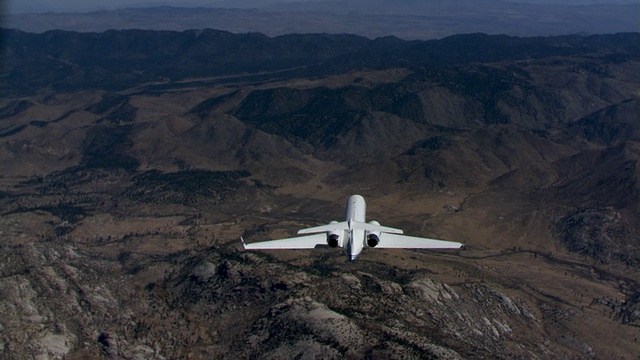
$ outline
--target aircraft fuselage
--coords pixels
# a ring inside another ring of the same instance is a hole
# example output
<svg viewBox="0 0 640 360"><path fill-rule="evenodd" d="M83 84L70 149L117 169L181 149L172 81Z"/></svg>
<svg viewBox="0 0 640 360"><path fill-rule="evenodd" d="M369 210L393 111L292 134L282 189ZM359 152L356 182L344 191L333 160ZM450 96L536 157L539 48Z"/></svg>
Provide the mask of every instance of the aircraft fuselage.
<svg viewBox="0 0 640 360"><path fill-rule="evenodd" d="M354 229L352 225L352 221L356 221L362 223L366 222L366 203L363 197L359 195L353 195L348 199L346 215L346 220L349 225L349 227L345 235L345 244L344 249L348 259L351 261L355 261L362 251L365 243L365 229Z"/></svg>
<svg viewBox="0 0 640 360"><path fill-rule="evenodd" d="M243 247L247 250L303 249L312 249L320 247L342 247L349 261L355 261L365 248L403 248L426 249L459 249L463 247L462 243L403 235L403 230L380 225L377 221L366 222L366 204L364 198L359 195L351 195L347 202L346 221L341 222L333 221L328 224L297 230L300 236L282 239L247 244L241 236Z"/></svg>

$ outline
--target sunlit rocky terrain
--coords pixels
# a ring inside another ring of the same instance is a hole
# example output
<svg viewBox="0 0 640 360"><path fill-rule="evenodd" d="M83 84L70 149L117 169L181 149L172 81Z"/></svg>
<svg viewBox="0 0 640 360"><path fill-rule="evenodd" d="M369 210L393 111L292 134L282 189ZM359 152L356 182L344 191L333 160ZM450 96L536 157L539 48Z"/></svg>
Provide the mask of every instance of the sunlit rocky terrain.
<svg viewBox="0 0 640 360"><path fill-rule="evenodd" d="M0 358L140 358L447 358L615 358L636 359L640 351L640 216L638 183L640 146L638 34L536 38L477 35L461 35L429 42L408 42L393 38L369 39L347 35L293 35L271 38L258 34L237 35L212 30L179 32L115 31L82 34L58 31L38 35L5 29L0 110ZM369 217L413 235L465 242L465 250L444 252L368 249L352 264L338 250L243 252L239 236L250 242L293 235L300 228L343 219L347 197L355 192L366 197Z"/></svg>

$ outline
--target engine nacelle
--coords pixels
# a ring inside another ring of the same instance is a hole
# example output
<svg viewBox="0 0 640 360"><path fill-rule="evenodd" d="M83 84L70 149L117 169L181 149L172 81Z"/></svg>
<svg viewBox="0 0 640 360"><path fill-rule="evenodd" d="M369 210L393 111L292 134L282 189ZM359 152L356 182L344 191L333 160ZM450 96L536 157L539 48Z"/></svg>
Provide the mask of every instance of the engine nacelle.
<svg viewBox="0 0 640 360"><path fill-rule="evenodd" d="M372 248L376 246L377 246L380 240L379 235L380 237L380 233L376 231L369 231L368 233L367 231L366 242L367 246ZM376 221L370 221L369 224L375 225L379 227L380 223Z"/></svg>
<svg viewBox="0 0 640 360"><path fill-rule="evenodd" d="M327 243L329 247L334 248L338 246L340 237L339 233L335 232L329 232L328 235L327 239Z"/></svg>
<svg viewBox="0 0 640 360"><path fill-rule="evenodd" d="M373 233L373 232L367 235L367 246L372 248L378 245L379 241L380 241L379 236L377 233Z"/></svg>

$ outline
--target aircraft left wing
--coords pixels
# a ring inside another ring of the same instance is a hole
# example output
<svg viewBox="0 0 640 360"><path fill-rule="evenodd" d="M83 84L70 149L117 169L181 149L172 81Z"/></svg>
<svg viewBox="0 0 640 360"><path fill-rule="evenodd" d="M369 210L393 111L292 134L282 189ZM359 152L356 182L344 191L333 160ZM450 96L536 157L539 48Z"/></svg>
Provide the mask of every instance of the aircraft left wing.
<svg viewBox="0 0 640 360"><path fill-rule="evenodd" d="M248 244L241 238L244 248L248 250L255 249L311 249L328 244L327 243L327 235L323 233L305 236L288 238L284 239L259 242Z"/></svg>
<svg viewBox="0 0 640 360"><path fill-rule="evenodd" d="M462 243L425 238L415 237L397 234L387 233L381 233L379 237L380 241L376 246L376 248L405 248L428 249L459 249L465 246Z"/></svg>

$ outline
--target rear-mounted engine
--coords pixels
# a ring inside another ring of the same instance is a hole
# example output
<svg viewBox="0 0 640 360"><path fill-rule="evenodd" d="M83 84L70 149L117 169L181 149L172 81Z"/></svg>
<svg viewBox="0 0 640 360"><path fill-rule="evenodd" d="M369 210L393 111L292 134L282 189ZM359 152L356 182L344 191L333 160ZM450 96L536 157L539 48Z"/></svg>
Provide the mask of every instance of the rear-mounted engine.
<svg viewBox="0 0 640 360"><path fill-rule="evenodd" d="M328 246L334 248L338 246L339 235L337 234L329 234L328 237L327 242Z"/></svg>
<svg viewBox="0 0 640 360"><path fill-rule="evenodd" d="M367 245L372 248L378 245L378 244L380 240L377 234L369 234L367 237Z"/></svg>

